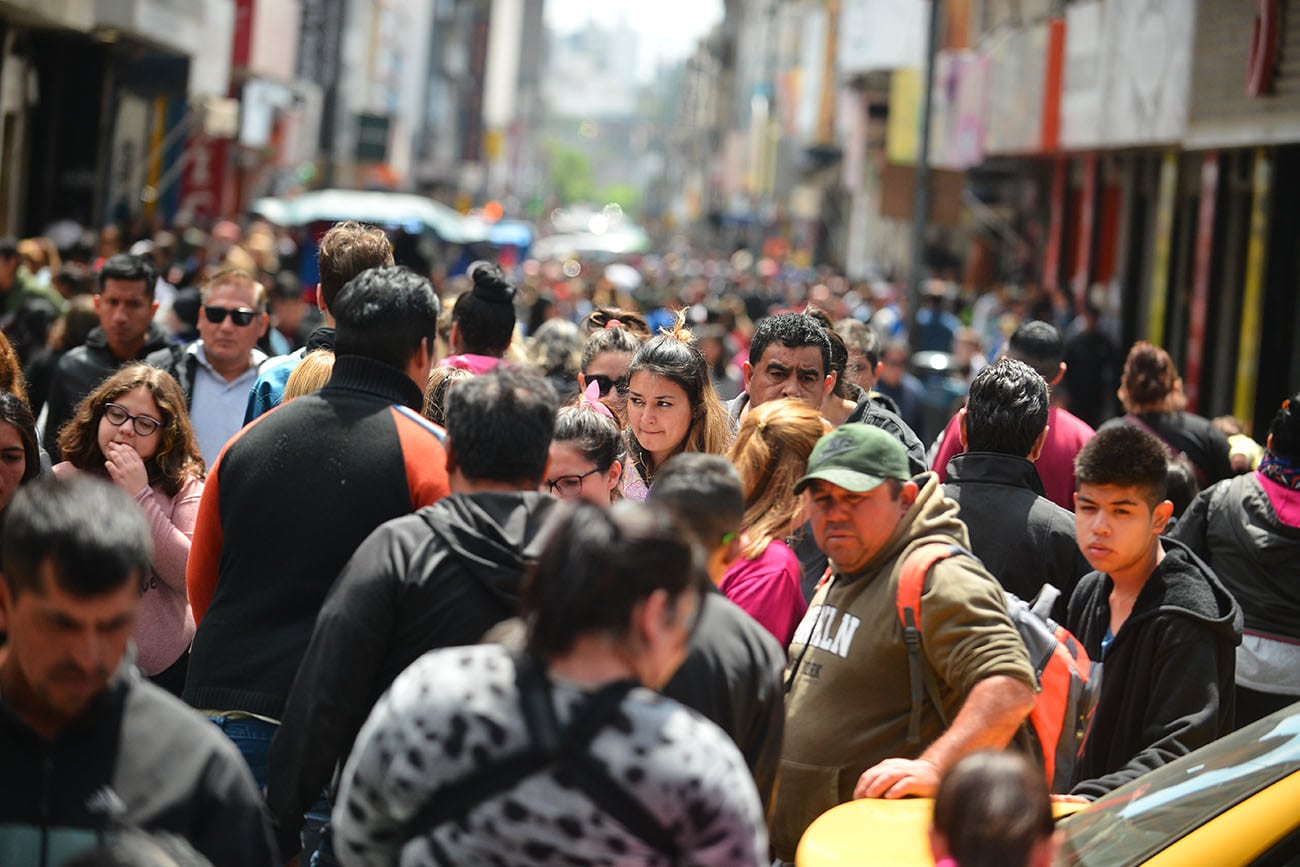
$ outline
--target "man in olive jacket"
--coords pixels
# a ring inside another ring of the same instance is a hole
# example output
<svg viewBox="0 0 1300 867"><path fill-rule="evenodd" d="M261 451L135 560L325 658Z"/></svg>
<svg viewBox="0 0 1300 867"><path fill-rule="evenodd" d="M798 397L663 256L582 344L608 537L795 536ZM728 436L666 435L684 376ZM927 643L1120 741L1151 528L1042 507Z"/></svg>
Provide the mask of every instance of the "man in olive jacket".
<svg viewBox="0 0 1300 867"><path fill-rule="evenodd" d="M927 675L944 708L923 707L918 741L909 747L907 733L911 704L908 658L897 613L898 582L904 558L915 548L935 541L969 548L966 529L932 473L909 479L906 451L896 439L871 425L846 425L823 437L810 457L807 473L795 486L805 494L815 538L832 563L832 577L818 591L790 646L791 669L778 794L771 826L772 843L778 857L791 862L800 837L817 815L850 798L932 796L943 773L960 758L979 749L1000 749L1008 743L1034 705L1035 679L1025 648L1008 614L1000 585L975 559L960 554L937 562L927 578L920 608L921 653Z"/></svg>

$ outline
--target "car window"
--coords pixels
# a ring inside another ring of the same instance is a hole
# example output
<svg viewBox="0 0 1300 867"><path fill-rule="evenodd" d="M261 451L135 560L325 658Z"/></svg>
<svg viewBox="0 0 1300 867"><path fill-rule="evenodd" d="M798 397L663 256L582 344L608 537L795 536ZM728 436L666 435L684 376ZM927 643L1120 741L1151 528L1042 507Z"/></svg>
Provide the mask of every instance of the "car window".
<svg viewBox="0 0 1300 867"><path fill-rule="evenodd" d="M1120 863L1140 863L1224 811L1290 774L1300 772L1300 705L1293 710L1284 711L1264 719L1150 773L1112 792L1084 811L1061 821L1064 838L1055 863L1059 865L1110 865Z"/></svg>

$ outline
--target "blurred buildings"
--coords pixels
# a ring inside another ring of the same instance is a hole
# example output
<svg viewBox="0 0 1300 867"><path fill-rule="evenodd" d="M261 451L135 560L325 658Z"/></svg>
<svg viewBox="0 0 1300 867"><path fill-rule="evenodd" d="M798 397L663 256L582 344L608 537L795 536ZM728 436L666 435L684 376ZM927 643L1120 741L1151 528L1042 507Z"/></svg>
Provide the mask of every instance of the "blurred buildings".
<svg viewBox="0 0 1300 867"><path fill-rule="evenodd" d="M1193 409L1212 415L1230 412L1261 425L1300 382L1300 291L1300 218L1290 205L1300 172L1300 7L1296 0L944 0L933 72L930 223L925 243L928 264L977 290L1008 282L1058 290L1073 310L1092 303L1117 322L1125 342L1144 336L1168 347L1179 365ZM879 273L906 280L930 4L921 0L727 0L725 22L688 62L675 150L668 158L678 178L676 211L699 222L711 241L837 265L855 279Z"/></svg>
<svg viewBox="0 0 1300 867"><path fill-rule="evenodd" d="M320 186L422 189L449 199L505 187L514 173L537 175L532 129L540 117L540 71L543 49L542 0L0 0L0 234L33 234L55 220L71 218L85 225L155 220L204 223L216 216L238 213L255 197Z"/></svg>

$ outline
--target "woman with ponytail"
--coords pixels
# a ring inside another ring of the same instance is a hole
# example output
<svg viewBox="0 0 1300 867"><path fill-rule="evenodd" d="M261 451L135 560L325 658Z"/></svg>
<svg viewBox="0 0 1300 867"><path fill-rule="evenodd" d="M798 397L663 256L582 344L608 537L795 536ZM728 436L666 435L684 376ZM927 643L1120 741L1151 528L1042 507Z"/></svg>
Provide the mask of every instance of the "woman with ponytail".
<svg viewBox="0 0 1300 867"><path fill-rule="evenodd" d="M723 593L773 634L783 647L788 645L807 607L801 589L801 571L798 558L783 539L803 522L802 498L793 492L795 482L806 472L808 456L827 428L818 412L799 399L783 399L764 403L749 410L728 456L740 475L745 498L745 509L740 540L740 558L731 564L719 586Z"/></svg>
<svg viewBox="0 0 1300 867"><path fill-rule="evenodd" d="M472 281L472 288L458 297L452 311L449 339L452 355L442 361L442 365L464 369L476 374L483 373L498 365L510 346L516 322L515 301L516 290L497 265L484 261L469 265L468 274Z"/></svg>
<svg viewBox="0 0 1300 867"><path fill-rule="evenodd" d="M644 500L657 469L676 454L683 452L725 453L731 438L730 421L712 383L706 360L695 346L691 332L685 328L685 309L679 312L675 326L642 345L634 355L628 371L627 416L628 465L625 469L623 494L627 499Z"/></svg>

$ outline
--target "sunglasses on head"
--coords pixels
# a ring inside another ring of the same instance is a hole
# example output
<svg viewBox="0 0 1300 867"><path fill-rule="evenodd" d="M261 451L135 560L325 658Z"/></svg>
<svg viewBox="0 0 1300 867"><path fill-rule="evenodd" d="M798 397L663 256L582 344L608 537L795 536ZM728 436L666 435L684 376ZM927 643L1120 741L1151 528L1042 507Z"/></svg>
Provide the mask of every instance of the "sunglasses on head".
<svg viewBox="0 0 1300 867"><path fill-rule="evenodd" d="M589 382L597 382L601 395L608 394L611 389L615 389L621 395L626 395L628 388L626 380L622 378L615 379L603 374L588 374L585 379Z"/></svg>
<svg viewBox="0 0 1300 867"><path fill-rule="evenodd" d="M204 306L204 313L207 320L213 324L221 324L229 316L237 326L248 326L257 314L255 310L243 307L231 308L212 306Z"/></svg>

